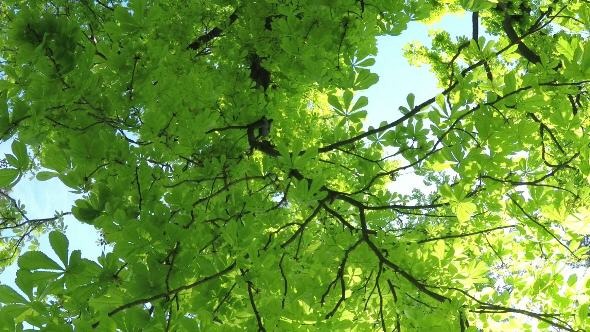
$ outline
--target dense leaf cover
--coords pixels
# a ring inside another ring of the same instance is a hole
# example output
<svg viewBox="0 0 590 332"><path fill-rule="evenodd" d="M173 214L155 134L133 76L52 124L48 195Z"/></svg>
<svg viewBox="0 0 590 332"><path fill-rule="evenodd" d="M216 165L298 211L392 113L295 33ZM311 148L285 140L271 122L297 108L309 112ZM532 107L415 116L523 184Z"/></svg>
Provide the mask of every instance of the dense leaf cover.
<svg viewBox="0 0 590 332"><path fill-rule="evenodd" d="M374 331L509 331L545 330L584 331L590 326L588 285L590 278L581 271L588 258L586 235L590 234L589 90L590 76L590 4L584 0L503 1L499 0L347 0L67 1L5 0L0 3L0 133L2 141L14 142L0 170L3 266L19 261L15 288L0 284L0 322L6 331L21 331L32 326L47 331ZM412 20L435 20L446 13L466 10L474 24L465 28L465 36L455 39L443 30L433 35L432 46L411 45L405 52L415 64L429 64L439 81L440 92L425 101L409 95L399 114L374 128L362 127L369 100L358 93L379 81L371 70L376 52L376 35L401 35ZM69 248L67 239L59 229L62 215L32 220L8 191L23 177L32 174L40 181L56 178L82 195L70 212L79 220L95 226L112 250L92 262ZM58 262L40 251L21 249L36 228L46 231ZM428 189L408 195L398 192L400 174L410 171L422 176Z"/></svg>

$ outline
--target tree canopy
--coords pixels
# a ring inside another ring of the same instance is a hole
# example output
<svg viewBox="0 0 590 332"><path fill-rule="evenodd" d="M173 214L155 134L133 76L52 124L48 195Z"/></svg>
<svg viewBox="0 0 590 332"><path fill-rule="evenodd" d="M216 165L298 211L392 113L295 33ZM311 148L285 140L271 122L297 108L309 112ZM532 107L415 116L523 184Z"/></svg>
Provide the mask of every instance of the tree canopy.
<svg viewBox="0 0 590 332"><path fill-rule="evenodd" d="M21 1L7 0L0 2L0 139L13 145L0 170L2 266L17 262L16 286L0 285L0 321L9 332L33 328L49 331L419 331L587 330L590 326L587 265L590 228L590 97L588 88L590 81L590 2L583 0L315 0L209 1L85 0ZM369 100L361 93L379 80L370 68L375 62L377 36L402 34L410 21L433 21L448 13L463 11L473 18L462 37L453 38L444 30L432 34L432 45L408 45L406 55L414 64L426 64L437 77L440 91L424 101L408 95L406 105L391 105L392 117L374 128L362 126ZM94 226L111 249L93 261L69 248L60 214L33 220L9 191L21 178L32 176L41 181L56 178L82 196L70 210L77 220ZM401 194L399 177L410 170L424 180L427 190ZM31 238L48 232L53 255L22 246Z"/></svg>

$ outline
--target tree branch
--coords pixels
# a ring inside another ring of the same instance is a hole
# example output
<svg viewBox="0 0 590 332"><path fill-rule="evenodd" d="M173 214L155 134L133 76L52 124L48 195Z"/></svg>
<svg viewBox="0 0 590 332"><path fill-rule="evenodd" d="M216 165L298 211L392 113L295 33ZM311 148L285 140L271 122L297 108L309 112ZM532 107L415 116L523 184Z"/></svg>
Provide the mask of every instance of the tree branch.
<svg viewBox="0 0 590 332"><path fill-rule="evenodd" d="M219 27L214 27L213 29L202 35L198 37L192 42L187 46L187 49L196 50L201 50L202 46L210 42L221 35L224 30ZM233 13L229 17L229 21L227 26L231 26L238 18L237 12L239 8L236 8Z"/></svg>
<svg viewBox="0 0 590 332"><path fill-rule="evenodd" d="M232 271L236 267L236 263L235 261L224 269L216 273L198 280L192 283L175 288L169 291L154 295L149 297L137 299L122 305L108 312L108 316L110 317L120 312L135 306L137 305L149 303L161 299L168 298L171 296L181 292L198 286L212 280L220 277ZM101 321L97 321L91 326L94 328L98 327Z"/></svg>

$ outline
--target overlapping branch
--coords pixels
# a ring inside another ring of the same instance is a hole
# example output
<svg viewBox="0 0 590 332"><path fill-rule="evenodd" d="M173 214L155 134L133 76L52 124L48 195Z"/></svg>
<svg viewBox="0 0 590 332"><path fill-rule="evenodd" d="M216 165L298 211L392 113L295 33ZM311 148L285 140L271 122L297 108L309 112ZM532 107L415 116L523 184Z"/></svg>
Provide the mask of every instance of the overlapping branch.
<svg viewBox="0 0 590 332"><path fill-rule="evenodd" d="M205 45L211 42L216 38L222 35L224 28L217 26L210 30L206 33L198 37L192 42L187 46L187 49L198 51ZM231 26L238 18L238 8L236 8L229 17L228 20L227 26Z"/></svg>
<svg viewBox="0 0 590 332"><path fill-rule="evenodd" d="M112 310L107 313L109 317L113 316L120 312L135 306L153 302L159 300L169 298L181 292L201 285L208 282L219 278L230 273L237 266L235 261L229 265L225 268L213 274L197 280L191 283L177 287L167 291L151 296L134 300L119 306ZM92 325L93 328L97 328L101 322L99 320Z"/></svg>

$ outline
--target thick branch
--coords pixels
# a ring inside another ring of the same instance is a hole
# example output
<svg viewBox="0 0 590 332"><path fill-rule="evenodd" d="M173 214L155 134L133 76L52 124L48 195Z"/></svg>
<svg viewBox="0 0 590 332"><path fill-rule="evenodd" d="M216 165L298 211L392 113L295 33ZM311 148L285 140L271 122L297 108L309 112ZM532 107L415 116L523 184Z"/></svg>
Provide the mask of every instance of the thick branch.
<svg viewBox="0 0 590 332"><path fill-rule="evenodd" d="M447 297L432 291L412 275L404 270L399 266L388 259L384 256L382 250L375 245L370 239L368 231L364 209L360 208L359 211L359 216L361 221L361 225L363 230L363 238L369 247L374 253L382 264L388 267L400 275L409 282L420 291L425 294L437 301L441 303L446 302L450 302L450 299Z"/></svg>
<svg viewBox="0 0 590 332"><path fill-rule="evenodd" d="M329 284L326 290L321 297L321 304L325 303L325 299L331 290L336 284L338 281L340 284L340 296L335 306L330 312L326 314L325 319L331 318L336 312L342 303L346 298L345 294L346 292L346 288L344 278L344 270L350 254L364 239L360 238L353 244L345 250L343 259L339 265L335 279Z"/></svg>
<svg viewBox="0 0 590 332"><path fill-rule="evenodd" d="M227 274L233 270L237 266L235 261L224 269L216 273L198 280L192 283L175 288L169 291L158 294L148 297L135 300L122 305L110 311L107 315L110 317L120 312L133 307L137 305L149 303L153 301L161 299L168 298L181 292L190 289ZM93 328L97 328L100 323L100 320L92 325Z"/></svg>
<svg viewBox="0 0 590 332"><path fill-rule="evenodd" d="M472 232L467 233L455 234L450 234L444 235L437 237L420 240L415 243L424 243L442 240L460 238L467 237L475 235L483 234L498 230L506 229L511 228L513 228L517 225L507 225L503 226L500 226L488 229Z"/></svg>
<svg viewBox="0 0 590 332"><path fill-rule="evenodd" d="M536 64L541 62L540 57L527 46L523 41L523 37L519 37L513 27L514 19L513 15L505 14L502 24L505 32L512 44L517 44L519 53L530 62Z"/></svg>
<svg viewBox="0 0 590 332"><path fill-rule="evenodd" d="M186 48L194 50L199 50L204 45L210 42L221 35L224 30L218 27L214 27L214 28L205 34L198 37L190 44ZM229 16L228 26L232 25L238 18L237 9Z"/></svg>
<svg viewBox="0 0 590 332"><path fill-rule="evenodd" d="M254 298L254 291L253 293L254 286L252 282L248 280L246 281L247 285L247 289L250 303L253 311L256 318L258 329L259 332L265 332L266 330L263 324L261 315L256 305ZM246 273L242 271L242 275Z"/></svg>

